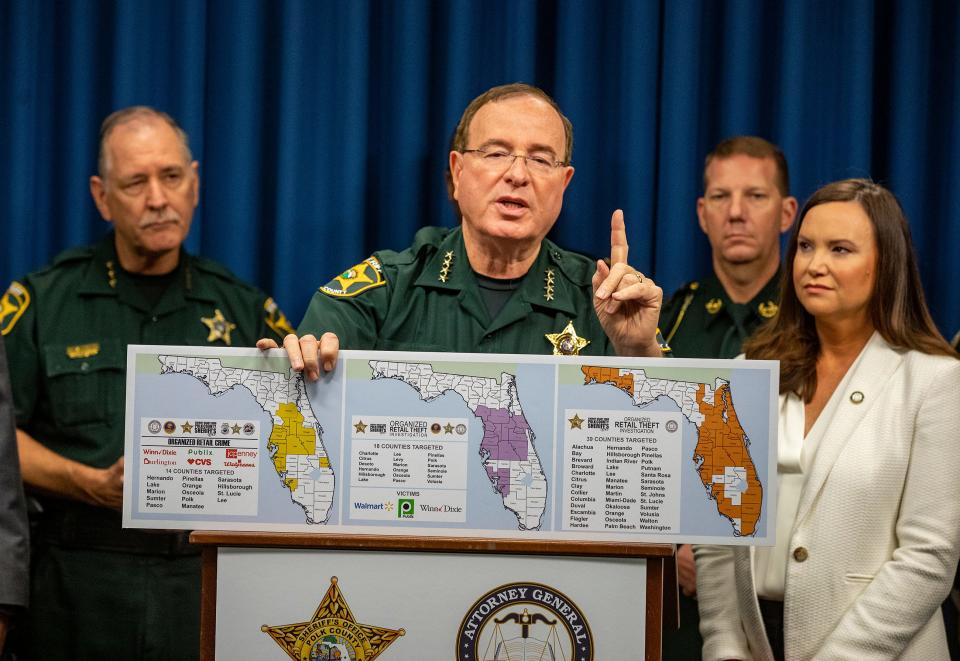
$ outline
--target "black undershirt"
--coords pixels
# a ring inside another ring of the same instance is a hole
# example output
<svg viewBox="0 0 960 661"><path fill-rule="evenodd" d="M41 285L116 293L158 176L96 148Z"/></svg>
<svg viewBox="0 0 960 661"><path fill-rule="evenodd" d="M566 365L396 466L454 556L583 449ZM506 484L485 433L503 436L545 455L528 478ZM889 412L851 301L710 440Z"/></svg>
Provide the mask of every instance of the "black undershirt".
<svg viewBox="0 0 960 661"><path fill-rule="evenodd" d="M168 273L159 275L148 275L137 273L123 272L140 297L148 304L150 309L155 308L165 292L176 280L179 277L181 268L179 264L175 269Z"/></svg>
<svg viewBox="0 0 960 661"><path fill-rule="evenodd" d="M474 272L480 289L480 294L491 320L495 319L518 287L522 278L503 279L490 277Z"/></svg>

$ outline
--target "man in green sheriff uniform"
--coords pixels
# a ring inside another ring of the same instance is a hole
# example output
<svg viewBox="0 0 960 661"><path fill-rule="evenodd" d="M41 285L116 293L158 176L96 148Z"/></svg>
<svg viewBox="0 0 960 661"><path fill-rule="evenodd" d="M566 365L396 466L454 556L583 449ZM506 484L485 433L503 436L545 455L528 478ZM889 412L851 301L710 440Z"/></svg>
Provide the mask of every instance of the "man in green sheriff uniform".
<svg viewBox="0 0 960 661"><path fill-rule="evenodd" d="M472 101L459 122L449 156L450 179L463 222L457 229L426 228L418 232L411 247L401 252L381 251L336 277L316 293L298 330L302 337L288 336L284 341L293 365L314 379L334 366L339 348L437 351L660 356L663 350L656 327L662 295L660 288L626 263L628 250L622 212L616 210L611 221L611 266L559 248L545 238L560 213L563 194L572 177L572 126L544 91L523 83L494 87ZM262 349L275 346L266 340L258 344Z"/></svg>
<svg viewBox="0 0 960 661"><path fill-rule="evenodd" d="M123 470L126 347L128 343L216 346L253 344L258 337L287 335L291 328L273 301L214 262L189 255L182 249L198 199L198 165L190 156L186 135L169 116L143 106L118 111L105 120L101 133L99 176L91 177L90 186L96 206L114 230L97 245L65 251L49 266L11 285L0 303L0 327L7 343L17 420L17 438L25 483L43 507L36 534L27 647L28 659L166 659L177 661L199 657L200 561L183 534L121 529Z"/></svg>
<svg viewBox="0 0 960 661"><path fill-rule="evenodd" d="M680 288L663 308L660 324L675 355L679 357L731 358L741 353L742 342L764 321L778 312L780 255L780 235L791 226L797 211L797 200L789 195L789 180L786 159L780 149L762 138L741 136L723 140L706 158L703 176L705 194L696 201L699 223L711 246L713 274ZM699 621L696 602L696 572L690 545L683 545L677 550L678 573L681 590L681 629L677 632L668 632L664 639L664 658L700 658L702 643L697 629Z"/></svg>
<svg viewBox="0 0 960 661"><path fill-rule="evenodd" d="M764 321L777 313L780 258L780 235L791 226L797 211L797 200L789 194L789 180L786 159L780 149L762 138L741 136L724 140L707 156L704 171L704 195L696 201L699 223L711 246L713 273L708 277L689 283L676 292L663 307L660 324L675 355L681 357L732 358L740 353L743 341Z"/></svg>

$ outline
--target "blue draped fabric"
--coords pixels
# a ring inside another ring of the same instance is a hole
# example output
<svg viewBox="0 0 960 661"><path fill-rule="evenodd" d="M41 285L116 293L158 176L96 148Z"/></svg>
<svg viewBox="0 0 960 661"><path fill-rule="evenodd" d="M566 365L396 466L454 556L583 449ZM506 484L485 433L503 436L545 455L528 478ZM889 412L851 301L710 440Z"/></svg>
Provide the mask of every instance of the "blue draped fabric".
<svg viewBox="0 0 960 661"><path fill-rule="evenodd" d="M102 118L117 107L144 103L169 111L186 128L201 166L202 200L188 245L271 292L296 322L315 288L379 247L403 248L420 225L455 223L443 181L449 138L469 99L492 85L520 80L540 85L555 96L575 125L574 177L552 239L590 254L607 254L611 211L625 209L633 265L654 275L667 292L709 269L709 250L694 217L704 155L720 138L739 133L759 134L781 144L790 162L794 194L802 199L826 181L868 175L894 189L908 213L920 256L929 303L944 334L960 328L960 288L954 285L960 256L960 45L960 3L904 0L583 1L345 0L341 2L221 0L115 1L0 0L0 216L3 220L0 278L6 282L40 266L65 247L93 241L106 230L89 197L87 179L95 170L97 130Z"/></svg>

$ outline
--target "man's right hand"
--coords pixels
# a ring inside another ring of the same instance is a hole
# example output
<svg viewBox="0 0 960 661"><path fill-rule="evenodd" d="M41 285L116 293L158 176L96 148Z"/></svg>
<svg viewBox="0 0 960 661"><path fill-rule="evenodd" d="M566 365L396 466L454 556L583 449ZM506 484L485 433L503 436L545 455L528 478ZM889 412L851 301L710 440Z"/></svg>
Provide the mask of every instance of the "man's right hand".
<svg viewBox="0 0 960 661"><path fill-rule="evenodd" d="M315 381L319 379L321 366L325 373L333 370L337 362L339 350L339 340L336 334L329 332L325 332L318 341L314 335L308 334L299 338L294 334L289 334L283 338L283 346L286 351L292 367L295 371L303 373L308 380ZM262 338L256 342L257 349L264 350L279 348L274 339Z"/></svg>
<svg viewBox="0 0 960 661"><path fill-rule="evenodd" d="M120 510L122 509L123 499L124 458L120 457L117 461L107 468L100 469L81 464L73 464L74 480L81 492L80 499L90 504Z"/></svg>
<svg viewBox="0 0 960 661"><path fill-rule="evenodd" d="M77 500L89 504L121 510L123 501L124 460L122 456L106 468L93 467L63 456L47 448L22 429L18 428L16 434L22 474L24 484L43 492Z"/></svg>

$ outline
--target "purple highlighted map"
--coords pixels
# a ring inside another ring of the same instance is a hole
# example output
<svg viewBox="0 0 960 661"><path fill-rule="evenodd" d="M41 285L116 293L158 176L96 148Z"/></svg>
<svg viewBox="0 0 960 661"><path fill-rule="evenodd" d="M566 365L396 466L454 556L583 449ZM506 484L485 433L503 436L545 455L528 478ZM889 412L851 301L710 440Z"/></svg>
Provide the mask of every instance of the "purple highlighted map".
<svg viewBox="0 0 960 661"><path fill-rule="evenodd" d="M540 528L547 495L547 481L534 445L535 435L524 415L520 404L514 375L503 371L499 379L458 374L435 372L430 364L380 361L370 361L374 379L381 378L399 379L415 389L423 400L430 401L448 392L454 392L464 400L468 407L482 422L484 433L479 452L481 460L494 492L502 498L503 506L517 516L519 530L534 530Z"/></svg>

